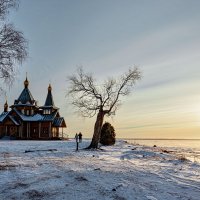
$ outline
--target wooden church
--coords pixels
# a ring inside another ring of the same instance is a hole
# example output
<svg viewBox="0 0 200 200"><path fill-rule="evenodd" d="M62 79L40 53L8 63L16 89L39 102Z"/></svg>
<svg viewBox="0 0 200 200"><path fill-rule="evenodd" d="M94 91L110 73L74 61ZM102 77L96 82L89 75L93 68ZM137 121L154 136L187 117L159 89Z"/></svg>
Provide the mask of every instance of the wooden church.
<svg viewBox="0 0 200 200"><path fill-rule="evenodd" d="M55 139L63 137L63 128L66 128L66 124L64 118L60 116L59 112L59 108L57 108L54 104L52 93L52 88L49 84L46 100L44 106L38 106L31 93L28 87L30 82L26 79L24 82L24 88L19 97L15 100L13 105L10 106L10 111L8 111L8 107L7 100L4 106L4 111L0 116L0 138L4 136L10 136L19 139Z"/></svg>

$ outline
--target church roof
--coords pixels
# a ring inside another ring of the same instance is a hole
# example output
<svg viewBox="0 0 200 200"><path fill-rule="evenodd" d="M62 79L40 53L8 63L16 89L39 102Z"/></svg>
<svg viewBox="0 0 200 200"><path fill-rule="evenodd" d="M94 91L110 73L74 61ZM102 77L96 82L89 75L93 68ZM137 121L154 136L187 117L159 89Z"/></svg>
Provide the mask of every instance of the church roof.
<svg viewBox="0 0 200 200"><path fill-rule="evenodd" d="M43 117L42 121L53 121L55 118L58 112L56 111L52 113L47 115L42 115Z"/></svg>
<svg viewBox="0 0 200 200"><path fill-rule="evenodd" d="M28 105L26 104L31 105L33 105L35 101L29 89L28 88L29 83L26 77L26 80L24 82L24 88L17 100L15 100L14 104L17 105L15 104L20 104L24 105L22 104Z"/></svg>
<svg viewBox="0 0 200 200"><path fill-rule="evenodd" d="M7 116L9 113L10 112L4 112L0 114L0 122L4 122L3 121Z"/></svg>
<svg viewBox="0 0 200 200"><path fill-rule="evenodd" d="M23 114L16 109L15 108L13 109L23 121L33 122L33 121L37 122L38 121L54 121L54 118L55 120L57 113L58 115L58 111L56 111L51 114L45 115L37 113L38 114L30 115L28 116Z"/></svg>
<svg viewBox="0 0 200 200"><path fill-rule="evenodd" d="M20 125L20 123L17 119L16 117L10 115L10 112L3 112L0 116L0 123L2 123L7 117L16 125Z"/></svg>
<svg viewBox="0 0 200 200"><path fill-rule="evenodd" d="M48 92L44 106L56 106L54 104L53 97L51 91L52 89L50 84L49 83Z"/></svg>
<svg viewBox="0 0 200 200"><path fill-rule="evenodd" d="M40 121L44 118L43 117L41 114L29 115L30 116L25 115L20 112L15 108L13 109L23 121L30 121L28 122L35 121Z"/></svg>
<svg viewBox="0 0 200 200"><path fill-rule="evenodd" d="M14 104L19 104L17 103L26 104L33 104L34 103L34 99L29 89L28 88L24 88L22 92L17 100L16 99Z"/></svg>
<svg viewBox="0 0 200 200"><path fill-rule="evenodd" d="M56 117L53 122L53 125L56 127L66 127L66 125L63 117Z"/></svg>
<svg viewBox="0 0 200 200"><path fill-rule="evenodd" d="M43 108L50 108L59 109L55 106L54 102L53 97L51 90L52 92L52 88L50 84L49 83L48 91L46 99L44 106L40 107Z"/></svg>
<svg viewBox="0 0 200 200"><path fill-rule="evenodd" d="M20 123L16 117L14 116L9 115L9 117L14 124L18 126L20 125Z"/></svg>

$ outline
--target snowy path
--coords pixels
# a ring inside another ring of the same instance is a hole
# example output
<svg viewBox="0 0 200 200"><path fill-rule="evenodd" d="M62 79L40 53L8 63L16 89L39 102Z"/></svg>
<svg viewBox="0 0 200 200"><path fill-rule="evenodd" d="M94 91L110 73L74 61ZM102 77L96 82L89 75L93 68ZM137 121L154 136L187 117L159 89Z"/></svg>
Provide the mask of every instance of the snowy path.
<svg viewBox="0 0 200 200"><path fill-rule="evenodd" d="M37 200L41 199L48 200L55 200L65 199L74 200L78 199L87 200L132 200L136 199L141 200L171 200L175 199L192 200L200 200L200 165L187 161L181 161L174 155L160 152L159 149L132 145L123 142L119 142L113 147L104 147L104 151L88 151L82 150L78 152L74 152L74 141L0 141L0 200L24 200L28 199ZM23 153L27 150L46 150L49 149L57 149L57 151L42 151ZM87 145L87 142L82 142L82 147Z"/></svg>

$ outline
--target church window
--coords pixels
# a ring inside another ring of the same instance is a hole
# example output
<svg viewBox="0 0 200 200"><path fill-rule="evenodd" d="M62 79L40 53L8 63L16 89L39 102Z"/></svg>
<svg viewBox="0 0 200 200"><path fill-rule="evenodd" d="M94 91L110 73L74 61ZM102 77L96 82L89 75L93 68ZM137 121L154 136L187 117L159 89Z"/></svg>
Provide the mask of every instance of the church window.
<svg viewBox="0 0 200 200"><path fill-rule="evenodd" d="M48 133L48 128L46 127L43 128L43 133L46 134Z"/></svg>
<svg viewBox="0 0 200 200"><path fill-rule="evenodd" d="M51 114L51 110L49 109L45 109L43 112L43 114Z"/></svg>

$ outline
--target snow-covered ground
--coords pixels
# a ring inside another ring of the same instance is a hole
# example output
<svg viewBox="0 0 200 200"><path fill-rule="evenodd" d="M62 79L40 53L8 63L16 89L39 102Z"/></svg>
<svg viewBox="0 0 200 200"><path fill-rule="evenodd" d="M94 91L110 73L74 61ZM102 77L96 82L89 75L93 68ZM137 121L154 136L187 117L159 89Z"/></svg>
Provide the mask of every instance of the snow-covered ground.
<svg viewBox="0 0 200 200"><path fill-rule="evenodd" d="M79 152L75 152L75 144L73 140L71 141L0 141L0 200L37 200L41 199L48 200L58 200L62 199L73 200L144 200L171 200L175 199L192 200L200 200L200 164L186 160L170 152L160 148L156 147L155 148L129 144L124 141L118 141L116 145L111 147L102 147L103 150L93 151L80 150ZM81 145L82 148L88 145L88 141L83 141Z"/></svg>

